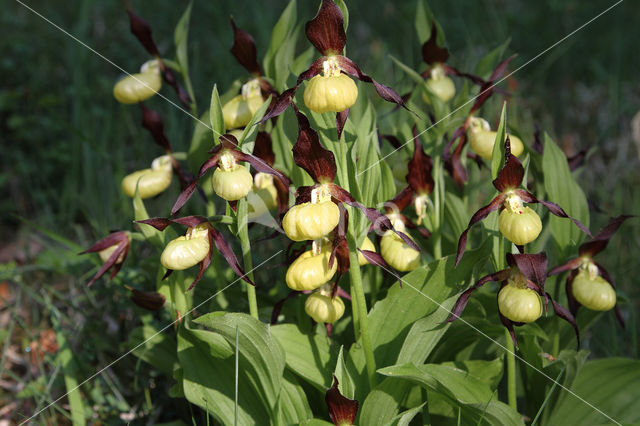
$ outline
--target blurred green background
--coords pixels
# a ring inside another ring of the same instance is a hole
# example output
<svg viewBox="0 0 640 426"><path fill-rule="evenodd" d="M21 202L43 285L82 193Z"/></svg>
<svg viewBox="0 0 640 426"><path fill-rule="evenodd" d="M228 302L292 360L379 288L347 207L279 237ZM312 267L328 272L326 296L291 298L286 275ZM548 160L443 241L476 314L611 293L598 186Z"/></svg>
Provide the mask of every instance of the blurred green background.
<svg viewBox="0 0 640 426"><path fill-rule="evenodd" d="M0 263L23 254L34 231L19 218L24 218L73 240L82 246L113 229L130 227L131 203L120 190L118 183L127 172L148 166L150 159L162 153L139 125L139 109L117 104L110 91L122 72L15 1L5 0L0 18L0 136L2 146L0 184ZM640 133L633 138L631 121L640 109L640 56L636 53L640 12L637 2L625 1L518 72L501 87L516 91L512 102L520 113L549 133L569 155L589 148L586 166L579 170L579 179L589 200L603 212L593 214L591 229L598 230L610 215L640 212ZM449 63L463 70L471 70L481 56L510 38L509 52L519 54L510 69L515 70L616 2L610 1L433 1L428 3L445 32L452 57ZM239 26L255 36L260 59L266 50L273 24L288 2L281 0L202 1L195 0L189 37L190 70L200 112L206 108L214 82L222 92L245 73L228 52L233 39L228 19L233 14ZM369 74L391 86L407 77L389 60L389 53L417 69L421 65L420 48L413 24L415 1L346 0L351 14L347 46L349 55ZM26 1L28 5L129 72L135 72L148 56L129 31L124 2L90 0L58 1ZM632 314L640 305L640 223L630 220L599 259L615 277L624 298L632 298ZM48 290L66 279L52 273L70 272L77 287L75 305L109 296L108 290L94 288L95 296L81 288L87 265L50 255L39 275L29 275L24 282L37 288L35 311L47 305ZM132 1L136 11L150 23L161 52L173 58L173 29L187 5L186 1L137 1ZM619 330L610 315L591 332L592 349L600 356L637 355L637 320L632 316L628 331ZM160 111L175 151L187 151L192 134L193 120L156 96L149 105ZM303 23L314 15L318 2L298 1L298 20ZM86 325L101 312L87 313ZM41 323L47 323L45 316L32 311ZM524 134L526 144L532 144L532 134ZM173 95L166 87L162 92L173 100ZM157 212L151 199L148 210Z"/></svg>

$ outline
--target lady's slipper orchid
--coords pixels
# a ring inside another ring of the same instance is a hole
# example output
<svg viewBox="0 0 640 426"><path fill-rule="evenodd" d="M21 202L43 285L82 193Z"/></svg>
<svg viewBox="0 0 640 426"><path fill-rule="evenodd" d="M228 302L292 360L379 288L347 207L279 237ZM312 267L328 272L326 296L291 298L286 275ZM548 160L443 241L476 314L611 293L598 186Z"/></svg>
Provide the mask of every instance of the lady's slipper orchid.
<svg viewBox="0 0 640 426"><path fill-rule="evenodd" d="M171 211L172 216L187 202L195 190L199 180L211 169L217 167L213 180L214 189L217 194L228 201L233 202L247 195L253 184L253 179L247 169L237 163L241 161L248 162L258 171L272 175L281 181L282 185L288 188L289 180L281 173L277 171L264 161L253 155L243 153L237 146L237 140L232 134L225 134L220 138L221 142L210 151L213 155L202 164L197 178L190 183L180 194Z"/></svg>
<svg viewBox="0 0 640 426"><path fill-rule="evenodd" d="M329 284L325 284L309 296L305 302L305 311L312 319L318 323L325 323L330 324L335 322L343 316L345 309L344 303L338 295L332 295L332 286Z"/></svg>
<svg viewBox="0 0 640 426"><path fill-rule="evenodd" d="M180 224L188 227L186 235L173 240L166 246L161 258L161 262L167 269L166 278L175 270L186 269L197 264L199 265L199 273L188 289L191 290L203 276L205 271L210 266L214 245L227 261L229 265L238 276L251 285L255 286L242 269L233 251L226 241L223 235L212 226L204 216L187 216L178 219L152 218L136 222L152 226L161 231L172 224Z"/></svg>
<svg viewBox="0 0 640 426"><path fill-rule="evenodd" d="M281 114L292 104L296 92L303 82L308 79L312 79L305 91L305 104L312 110L318 112L337 112L336 119L339 138L348 114L348 109L355 101L357 97L357 88L353 82L346 74L363 82L373 84L376 91L381 98L406 108L404 100L392 89L376 81L361 71L357 64L347 57L342 55L346 42L343 15L339 7L331 0L322 0L321 6L317 15L305 24L305 32L308 39L315 48L323 55L311 64L309 69L299 75L295 86L283 92L277 99L261 120L265 121Z"/></svg>
<svg viewBox="0 0 640 426"><path fill-rule="evenodd" d="M482 158L486 160L491 160L494 146L497 135L496 131L491 131L489 123L484 119L476 117L471 117L469 120L469 139L472 150ZM507 133L511 143L511 151L514 156L519 157L524 150L524 144L518 137Z"/></svg>
<svg viewBox="0 0 640 426"><path fill-rule="evenodd" d="M158 195L167 189L171 183L172 175L172 165L171 158L167 155L154 159L149 169L145 169L134 172L126 176L122 181L121 185L124 193L133 199L137 187L139 196L143 199L149 198Z"/></svg>
<svg viewBox="0 0 640 426"><path fill-rule="evenodd" d="M456 267L463 256L467 240L467 235L471 227L487 217L491 212L500 209L499 228L504 237L515 244L521 246L534 240L539 234L542 227L539 217L534 211L524 205L524 203L540 203L556 216L571 219L586 235L591 235L588 229L578 220L570 217L560 206L552 202L537 199L534 195L523 189L518 189L522 182L524 175L524 168L520 162L510 151L510 142L508 137L506 143L505 164L492 184L500 193L488 205L481 208L473 215L467 227L461 235L458 244L456 263Z"/></svg>
<svg viewBox="0 0 640 426"><path fill-rule="evenodd" d="M593 239L582 244L579 248L579 257L571 260L550 270L549 275L555 275L563 272L570 271L566 281L566 291L571 313L576 317L578 309L582 306L592 310L605 311L615 308L615 314L620 323L624 328L624 320L621 312L616 303L616 294L613 280L604 267L592 258L605 249L610 239L629 216L622 215L612 219Z"/></svg>
<svg viewBox="0 0 640 426"><path fill-rule="evenodd" d="M551 300L555 314L571 324L574 329L579 346L579 333L575 317L561 305L552 299L545 289L545 284L547 273L547 258L545 253L533 254L508 254L507 256L508 268L483 277L470 288L461 294L451 311L451 315L445 322L452 322L459 318L465 308L472 293L486 283L493 281L501 281L501 286L497 297L500 320L508 330L517 348L517 343L513 326L518 326L537 320L543 313L541 297L545 302L546 307Z"/></svg>
<svg viewBox="0 0 640 426"><path fill-rule="evenodd" d="M334 374L333 379L333 385L325 394L325 401L328 407L331 421L337 426L351 426L355 424L356 417L359 405L357 400L350 399L342 395L338 387L339 383Z"/></svg>
<svg viewBox="0 0 640 426"><path fill-rule="evenodd" d="M325 284L331 280L337 271L337 267L336 262L330 263L331 256L332 252L329 244L319 240L314 242L312 250L304 251L289 267L286 274L286 284L292 289L298 291L309 290L313 290Z"/></svg>
<svg viewBox="0 0 640 426"><path fill-rule="evenodd" d="M94 253L98 253L103 263L101 267L89 282L88 285L92 285L97 280L101 277L110 269L112 269L110 280L116 275L121 268L128 253L130 246L131 239L129 233L125 231L118 231L110 234L106 237L98 241L88 249L78 254Z"/></svg>

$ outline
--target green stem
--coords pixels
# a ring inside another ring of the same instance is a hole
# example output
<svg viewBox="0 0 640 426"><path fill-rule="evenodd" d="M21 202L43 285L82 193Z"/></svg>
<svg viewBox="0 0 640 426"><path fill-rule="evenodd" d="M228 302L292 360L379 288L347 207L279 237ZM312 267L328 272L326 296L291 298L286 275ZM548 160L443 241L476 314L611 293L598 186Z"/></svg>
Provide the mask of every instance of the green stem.
<svg viewBox="0 0 640 426"><path fill-rule="evenodd" d="M362 280L360 268L358 260L357 249L357 245L355 240L351 234L347 234L347 240L349 248L350 266L349 272L351 285L351 289L352 301L355 298L356 309L358 313L360 335L365 356L366 366L371 389L376 385L376 371L375 360L371 344L371 340L368 327L368 321L366 301L362 285Z"/></svg>
<svg viewBox="0 0 640 426"><path fill-rule="evenodd" d="M444 182L441 176L443 173L443 169L440 156L436 156L434 159L434 165L433 167L435 179L434 196L434 208L432 238L433 240L433 250L434 258L438 259L442 258L442 235L441 230L443 211L443 207L444 201L443 196L444 190L443 186Z"/></svg>
<svg viewBox="0 0 640 426"><path fill-rule="evenodd" d="M506 347L507 373L508 405L517 411L516 377L515 348L509 331L505 328Z"/></svg>
<svg viewBox="0 0 640 426"><path fill-rule="evenodd" d="M244 198L239 200L237 208L237 217L238 235L240 240L243 257L243 264L246 275L252 281L254 281L253 272L252 273L253 266L251 252L251 247L248 232L248 208L246 199ZM259 319L255 288L247 283L245 283L249 305L250 315L256 319Z"/></svg>

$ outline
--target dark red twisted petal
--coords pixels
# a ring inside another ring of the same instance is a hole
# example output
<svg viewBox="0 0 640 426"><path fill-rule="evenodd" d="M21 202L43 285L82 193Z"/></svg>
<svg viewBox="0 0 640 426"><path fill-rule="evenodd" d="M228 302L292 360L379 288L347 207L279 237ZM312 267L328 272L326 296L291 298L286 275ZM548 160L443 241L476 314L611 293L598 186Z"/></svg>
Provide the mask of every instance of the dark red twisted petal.
<svg viewBox="0 0 640 426"><path fill-rule="evenodd" d="M492 212L499 209L502 205L506 196L503 194L499 194L487 205L479 209L472 217L466 229L462 233L459 239L455 266L457 267L465 251L467 240L467 235L471 227L484 219Z"/></svg>

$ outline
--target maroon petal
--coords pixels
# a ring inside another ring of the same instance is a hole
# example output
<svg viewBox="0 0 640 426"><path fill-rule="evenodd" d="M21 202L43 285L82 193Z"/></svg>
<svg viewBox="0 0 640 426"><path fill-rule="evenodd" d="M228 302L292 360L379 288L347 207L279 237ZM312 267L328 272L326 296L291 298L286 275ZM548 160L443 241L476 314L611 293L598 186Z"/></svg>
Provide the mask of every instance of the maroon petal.
<svg viewBox="0 0 640 426"><path fill-rule="evenodd" d="M505 142L506 153L505 151L505 163L503 167L499 172L497 177L493 182L494 187L500 192L504 192L508 190L517 188L521 185L524 175L524 169L519 159L510 153L510 141L508 135Z"/></svg>
<svg viewBox="0 0 640 426"><path fill-rule="evenodd" d="M242 269L233 251L226 241L223 235L218 231L213 228L210 228L210 233L216 246L218 250L228 262L233 271L245 281L255 287L255 285L249 278Z"/></svg>
<svg viewBox="0 0 640 426"><path fill-rule="evenodd" d="M570 323L574 330L576 336L578 349L580 346L580 338L578 326L574 316L565 308L554 300L547 294L545 295L551 300L554 311L557 316Z"/></svg>
<svg viewBox="0 0 640 426"><path fill-rule="evenodd" d="M425 153L421 143L417 136L417 130L415 124L413 129L414 135L414 154L408 165L408 172L406 179L413 192L417 194L429 194L433 191L434 183L432 176L432 170L433 162L430 156Z"/></svg>
<svg viewBox="0 0 640 426"><path fill-rule="evenodd" d="M436 63L444 63L448 60L449 54L448 49L437 46L437 27L434 21L432 25L430 37L422 46L422 57L425 62L430 65Z"/></svg>
<svg viewBox="0 0 640 426"><path fill-rule="evenodd" d="M423 226L419 226L417 225L406 216L404 214L400 214L399 217L402 221L407 229L417 230L423 238L427 239L431 237L431 232Z"/></svg>
<svg viewBox="0 0 640 426"><path fill-rule="evenodd" d="M337 225L333 231L334 237L332 243L332 249L328 264L329 268L333 268L333 266L339 247L347 247L346 254L347 255L346 262L343 258L343 264L346 264L348 270L349 261L348 254L349 256L348 246L346 246L346 235L348 227L349 214L343 204L339 202L338 206L339 210L339 220ZM339 271L337 282L342 274Z"/></svg>
<svg viewBox="0 0 640 426"><path fill-rule="evenodd" d="M137 38L151 56L159 57L160 55L151 33L151 28L145 20L134 13L130 7L126 9L129 16L131 33Z"/></svg>
<svg viewBox="0 0 640 426"><path fill-rule="evenodd" d="M448 157L444 154L445 160L445 166L449 172L452 176L458 187L462 189L465 183L468 179L468 174L461 161L461 154L464 147L467 139L466 134L463 134L460 138L460 140L453 153L453 154Z"/></svg>
<svg viewBox="0 0 640 426"><path fill-rule="evenodd" d="M342 239L338 245L333 250L332 256L335 256L338 264L336 274L336 285L342 276L347 273L350 267L350 263L349 250L348 245L346 239Z"/></svg>
<svg viewBox="0 0 640 426"><path fill-rule="evenodd" d="M518 350L518 345L514 329L514 325L518 325L515 323L502 315L498 309L498 312L500 319L502 323L507 329L512 339L514 347Z"/></svg>
<svg viewBox="0 0 640 426"><path fill-rule="evenodd" d="M213 168L217 166L220 155L220 150L216 154L211 157L202 165L198 174L198 177L194 180L187 186L184 189L180 194L173 206L171 210L171 214L174 215L179 211L190 198L197 187L199 179L203 177L206 172Z"/></svg>
<svg viewBox="0 0 640 426"><path fill-rule="evenodd" d="M271 137L268 132L263 131L259 131L257 134L253 151L253 155L259 158L269 165L269 166L273 166L275 159L275 155L272 146L272 141Z"/></svg>
<svg viewBox="0 0 640 426"><path fill-rule="evenodd" d="M577 312L581 305L575 298L573 294L572 287L574 278L577 274L577 270L572 270L569 274L566 280L565 285L565 289L570 311L573 316L577 318Z"/></svg>
<svg viewBox="0 0 640 426"><path fill-rule="evenodd" d="M577 269L581 264L582 260L578 258L570 260L564 264L551 269L548 273L548 276L555 275L560 273Z"/></svg>
<svg viewBox="0 0 640 426"><path fill-rule="evenodd" d="M615 218L612 218L606 226L595 236L593 240L585 243L580 246L579 253L580 257L585 256L593 257L601 251L605 249L609 241L619 228L625 221L634 216L626 215L622 215Z"/></svg>
<svg viewBox="0 0 640 426"><path fill-rule="evenodd" d="M473 74L463 72L449 65L445 65L442 67L446 70L447 74L458 76L469 79L472 82L477 85L482 86L485 82L482 78Z"/></svg>
<svg viewBox="0 0 640 426"><path fill-rule="evenodd" d="M162 231L172 224L172 221L168 219L164 218L158 218L151 218L143 220L136 221L136 223L139 223L149 225L160 231Z"/></svg>
<svg viewBox="0 0 640 426"><path fill-rule="evenodd" d="M193 228L203 223L207 223L208 221L209 220L205 217L201 216L185 216L185 217L173 219L172 222L178 224L184 225L188 227Z"/></svg>
<svg viewBox="0 0 640 426"><path fill-rule="evenodd" d="M272 168L268 163L261 159L255 156L246 154L239 151L233 151L234 156L238 161L242 161L247 162L253 166L257 171L275 176L279 180L287 187L291 184L290 183L289 179L280 172Z"/></svg>
<svg viewBox="0 0 640 426"><path fill-rule="evenodd" d="M337 137L338 141L340 140L349 112L349 108L346 109L340 112L336 113L336 121Z"/></svg>
<svg viewBox="0 0 640 426"><path fill-rule="evenodd" d="M138 306L144 309L151 311L156 311L160 310L164 305L167 299L162 294L155 292L146 292L131 288L132 293L130 299Z"/></svg>
<svg viewBox="0 0 640 426"><path fill-rule="evenodd" d="M315 17L306 23L305 28L306 35L309 40L322 55L337 55L341 54L346 43L346 36L344 28L344 22L342 13L339 7L335 4L333 0L323 0L320 9Z"/></svg>
<svg viewBox="0 0 640 426"><path fill-rule="evenodd" d="M401 212L412 202L414 197L414 193L411 187L407 186L397 195L389 202L385 204L385 212L388 213Z"/></svg>
<svg viewBox="0 0 640 426"><path fill-rule="evenodd" d="M282 114L288 107L292 105L293 99L297 90L299 86L297 85L294 87L286 90L281 94L277 97L268 110L262 118L257 124L263 123Z"/></svg>
<svg viewBox="0 0 640 426"><path fill-rule="evenodd" d="M313 186L302 186L297 188L295 196L295 205L300 204L311 201L311 194L312 190L317 186L315 185Z"/></svg>
<svg viewBox="0 0 640 426"><path fill-rule="evenodd" d="M334 374L332 387L328 389L325 395L325 401L329 410L329 415L333 423L337 426L354 425L358 408L358 401L347 398L341 394L338 388L338 380Z"/></svg>
<svg viewBox="0 0 640 426"><path fill-rule="evenodd" d="M116 244L118 244L129 239L127 231L117 231L119 232L114 232L96 242L96 243L89 248L79 253L79 254L83 254L97 252L101 251Z"/></svg>
<svg viewBox="0 0 640 426"><path fill-rule="evenodd" d="M89 282L87 286L90 286L97 280L105 274L110 268L114 267L114 271L111 275L110 279L112 279L119 270L123 262L119 264L116 263L121 254L126 251L129 244L129 240L120 243L116 249L107 260L100 268Z"/></svg>
<svg viewBox="0 0 640 426"><path fill-rule="evenodd" d="M588 151L585 149L583 149L571 157L568 157L567 159L569 167L570 170L573 171L582 166L585 162L586 156Z"/></svg>
<svg viewBox="0 0 640 426"><path fill-rule="evenodd" d="M315 182L331 182L335 179L336 173L336 166L334 154L330 151L326 149L320 144L318 135L316 131L312 129L306 116L297 110L296 112L299 130L297 142L293 147L293 154L294 162L308 173Z"/></svg>
<svg viewBox="0 0 640 426"><path fill-rule="evenodd" d="M542 291L544 291L547 274L547 268L548 262L546 254L544 252L536 254L507 254L508 264L517 266L524 276L539 286Z"/></svg>
<svg viewBox="0 0 640 426"><path fill-rule="evenodd" d="M168 152L172 152L169 141L165 134L163 121L159 113L144 106L144 104L140 103L140 107L142 111L142 126L150 132L154 140L157 144Z"/></svg>
<svg viewBox="0 0 640 426"><path fill-rule="evenodd" d="M252 36L248 33L238 28L232 17L230 20L234 33L234 41L230 51L239 63L251 74L257 76L262 75L262 70L257 59L257 50L255 42Z"/></svg>
<svg viewBox="0 0 640 426"><path fill-rule="evenodd" d="M576 219L570 216L557 204L549 201L541 200L537 199L534 195L525 190L520 189L515 191L516 194L521 197L524 202L529 203L539 203L546 207L550 212L556 216L564 218L568 218L574 222L582 231L591 237L593 237L591 233L586 226Z"/></svg>
<svg viewBox="0 0 640 426"><path fill-rule="evenodd" d="M510 61L516 57L513 55L503 61L495 68L490 77L489 80L482 85L474 103L469 113L471 115L476 111L490 98L493 93L495 87L495 83L494 83L497 79L501 78L504 73L505 72Z"/></svg>
<svg viewBox="0 0 640 426"><path fill-rule="evenodd" d="M467 235L471 227L484 219L492 212L500 208L506 197L504 194L498 194L488 205L481 208L473 215L467 227L460 236L458 244L455 267L457 267L465 251L467 240Z"/></svg>
<svg viewBox="0 0 640 426"><path fill-rule="evenodd" d="M158 58L162 72L163 80L168 84L174 89L177 94L180 101L185 108L190 108L192 101L188 94L179 84L176 78L175 72L171 69L165 66L165 65L160 58Z"/></svg>
<svg viewBox="0 0 640 426"><path fill-rule="evenodd" d="M376 81L368 75L364 74L354 62L348 58L343 56L340 56L336 58L341 69L346 73L361 81L373 84L378 95L383 99L401 106L407 110L412 112L406 105L406 104L402 97L391 88Z"/></svg>
<svg viewBox="0 0 640 426"><path fill-rule="evenodd" d="M470 295L476 290L488 282L497 281L502 281L508 278L510 273L510 269L505 269L494 273L484 276L471 287L465 291L460 295L451 311L451 314L445 322L452 322L460 317L468 302Z"/></svg>
<svg viewBox="0 0 640 426"><path fill-rule="evenodd" d="M274 184L276 188L278 209L278 214L284 214L288 210L289 206L289 201L290 187L289 183L286 183L279 179L274 180ZM280 172L284 176L288 182L290 182L290 179Z"/></svg>
<svg viewBox="0 0 640 426"><path fill-rule="evenodd" d="M358 249L358 250L371 265L377 266L381 268L387 272L395 277L398 281L401 288L402 286L402 280L400 276L384 259L379 253L373 251Z"/></svg>

